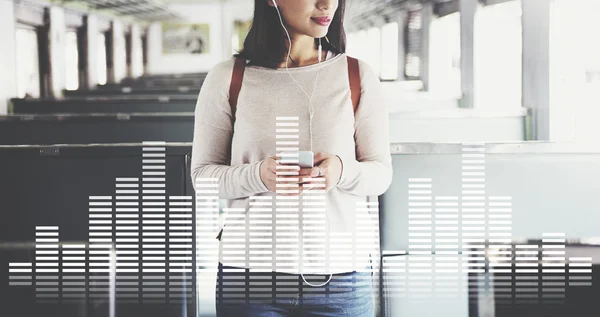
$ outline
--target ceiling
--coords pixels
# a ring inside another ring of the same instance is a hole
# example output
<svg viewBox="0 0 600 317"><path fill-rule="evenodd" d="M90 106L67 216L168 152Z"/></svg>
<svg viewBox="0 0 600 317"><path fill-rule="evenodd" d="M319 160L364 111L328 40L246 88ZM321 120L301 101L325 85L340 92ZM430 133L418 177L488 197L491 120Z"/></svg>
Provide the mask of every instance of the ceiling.
<svg viewBox="0 0 600 317"><path fill-rule="evenodd" d="M105 10L117 15L128 16L141 20L150 21L158 21L178 18L178 15L168 9L168 3L161 0L80 0L80 2L84 3L90 8L98 10Z"/></svg>

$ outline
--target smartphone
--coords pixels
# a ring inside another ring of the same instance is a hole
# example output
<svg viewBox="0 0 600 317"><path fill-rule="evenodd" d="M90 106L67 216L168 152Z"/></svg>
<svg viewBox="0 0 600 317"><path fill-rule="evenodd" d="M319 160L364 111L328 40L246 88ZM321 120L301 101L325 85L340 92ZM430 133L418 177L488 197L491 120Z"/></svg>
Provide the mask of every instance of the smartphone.
<svg viewBox="0 0 600 317"><path fill-rule="evenodd" d="M296 157L288 156L282 157L280 164L291 165L297 165L301 168L310 168L314 167L314 153L311 151L297 151L299 152L295 152L298 154L297 159L297 163L296 161Z"/></svg>

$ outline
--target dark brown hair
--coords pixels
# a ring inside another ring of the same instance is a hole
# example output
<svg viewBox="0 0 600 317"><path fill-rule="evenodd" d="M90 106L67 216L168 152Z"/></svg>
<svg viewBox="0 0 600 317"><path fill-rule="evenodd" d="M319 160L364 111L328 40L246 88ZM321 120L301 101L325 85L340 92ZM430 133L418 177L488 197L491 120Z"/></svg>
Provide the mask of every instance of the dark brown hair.
<svg viewBox="0 0 600 317"><path fill-rule="evenodd" d="M270 68L275 68L285 60L288 50L286 45L287 37L281 25L278 14L275 8L269 5L266 0L255 0L254 14L252 24L248 34L245 39L242 50L233 56L244 58L250 61L248 64ZM327 50L336 53L345 53L346 47L346 37L343 24L345 5L346 0L339 0L338 7L330 24L327 36L328 41L324 39L322 41L323 50ZM315 39L315 48L318 44L318 39Z"/></svg>

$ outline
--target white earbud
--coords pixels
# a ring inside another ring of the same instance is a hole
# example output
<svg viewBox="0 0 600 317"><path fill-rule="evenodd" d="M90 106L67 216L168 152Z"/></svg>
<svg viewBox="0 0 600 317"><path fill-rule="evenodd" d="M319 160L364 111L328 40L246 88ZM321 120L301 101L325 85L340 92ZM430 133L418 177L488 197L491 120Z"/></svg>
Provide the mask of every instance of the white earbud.
<svg viewBox="0 0 600 317"><path fill-rule="evenodd" d="M277 8L277 4L275 0L272 0L273 3L275 8Z"/></svg>
<svg viewBox="0 0 600 317"><path fill-rule="evenodd" d="M319 38L318 54L318 59L319 63L321 62L322 58L322 51L321 38Z"/></svg>

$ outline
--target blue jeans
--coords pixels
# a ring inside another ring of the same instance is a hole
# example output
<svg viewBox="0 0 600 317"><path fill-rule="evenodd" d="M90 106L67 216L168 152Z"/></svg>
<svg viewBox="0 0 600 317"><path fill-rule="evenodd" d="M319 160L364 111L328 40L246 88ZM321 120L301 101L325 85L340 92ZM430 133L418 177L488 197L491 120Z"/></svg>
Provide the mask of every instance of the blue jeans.
<svg viewBox="0 0 600 317"><path fill-rule="evenodd" d="M334 274L329 282L325 286L314 287L305 283L299 274L292 274L276 272L250 272L246 269L224 266L219 262L217 278L216 307L217 317L310 317L346 316L351 317L374 317L374 311L372 277L372 272L357 272ZM317 285L325 283L330 275L303 274L305 278L310 284Z"/></svg>

